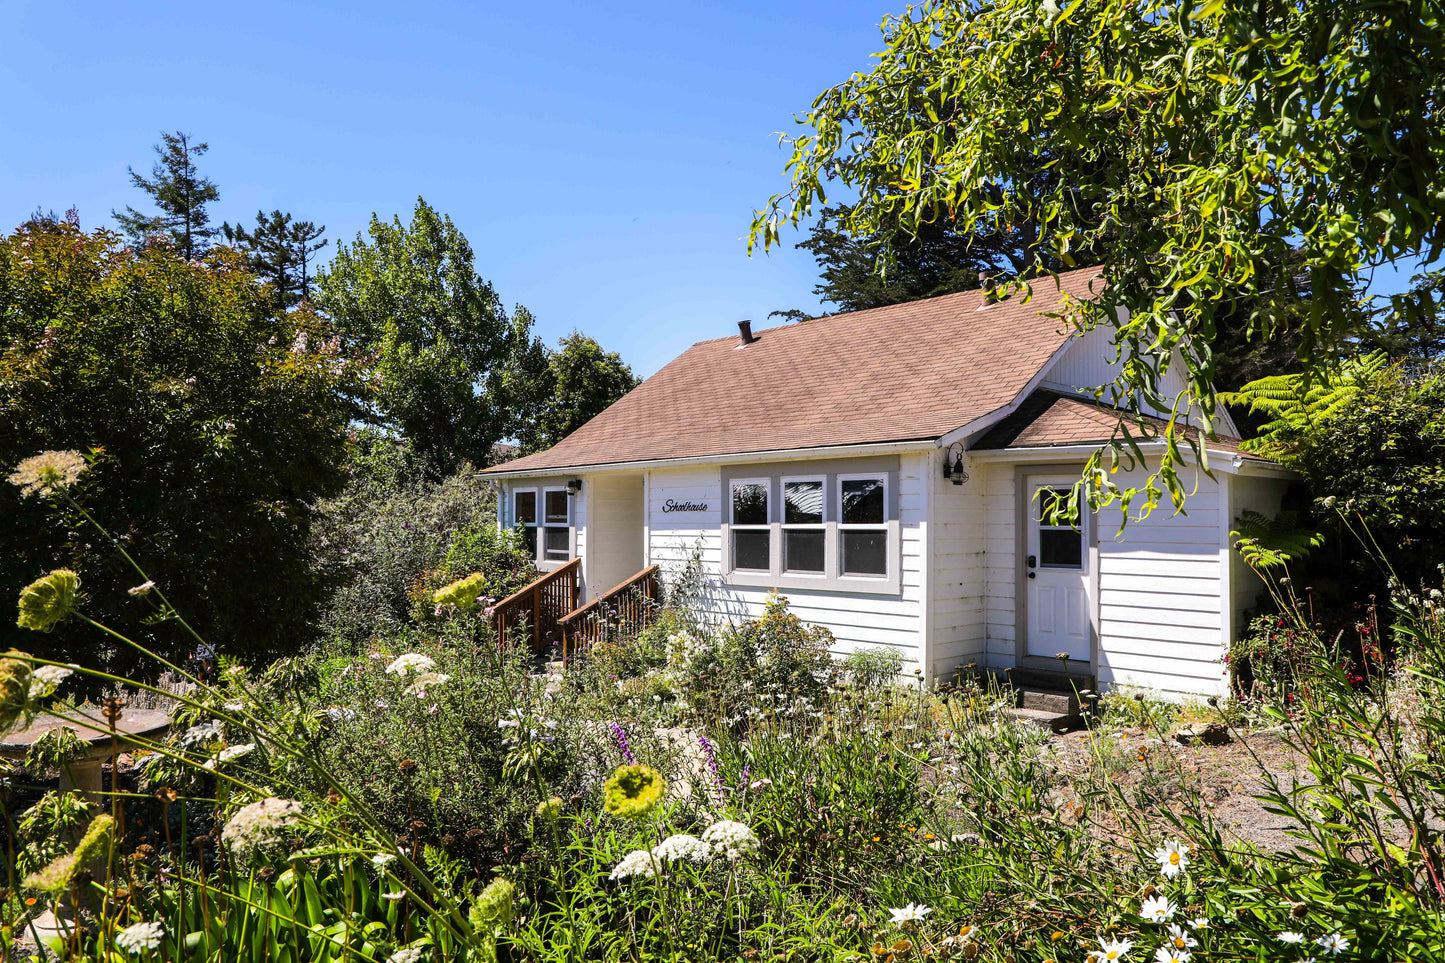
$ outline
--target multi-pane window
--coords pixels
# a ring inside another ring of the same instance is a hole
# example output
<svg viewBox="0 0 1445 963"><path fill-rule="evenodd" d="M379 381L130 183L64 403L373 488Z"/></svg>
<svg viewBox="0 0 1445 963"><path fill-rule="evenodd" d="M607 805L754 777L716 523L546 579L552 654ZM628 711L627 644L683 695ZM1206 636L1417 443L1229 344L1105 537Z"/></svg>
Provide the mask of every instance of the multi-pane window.
<svg viewBox="0 0 1445 963"><path fill-rule="evenodd" d="M544 526L543 547L545 561L566 561L571 557L570 526L570 499L566 489L545 489L544 494Z"/></svg>
<svg viewBox="0 0 1445 963"><path fill-rule="evenodd" d="M1040 488L1036 496L1041 520L1038 527L1039 543L1039 567L1047 569L1082 571L1084 567L1084 534L1082 527L1076 528L1066 523L1054 525L1050 522L1063 522L1062 517L1054 517L1066 509L1072 498L1072 490Z"/></svg>
<svg viewBox="0 0 1445 963"><path fill-rule="evenodd" d="M530 555L535 558L537 554L537 525L538 519L537 492L533 490L518 490L513 493L514 510L513 515L514 525L520 530L523 542Z"/></svg>
<svg viewBox="0 0 1445 963"><path fill-rule="evenodd" d="M769 572L771 563L771 535L769 511L769 483L765 480L742 480L733 482L730 494L731 508L730 547L732 568L737 570Z"/></svg>
<svg viewBox="0 0 1445 963"><path fill-rule="evenodd" d="M520 531L526 551L537 563L567 561L571 556L571 501L565 488L529 489L513 490L513 525Z"/></svg>
<svg viewBox="0 0 1445 963"><path fill-rule="evenodd" d="M883 576L887 575L888 539L886 511L886 476L872 477L846 476L839 479L839 525L840 573L845 576Z"/></svg>
<svg viewBox="0 0 1445 963"><path fill-rule="evenodd" d="M784 479L782 484L783 496L783 512L782 531L783 551L782 568L786 573L823 574L826 569L826 528L824 522L824 483L822 479Z"/></svg>

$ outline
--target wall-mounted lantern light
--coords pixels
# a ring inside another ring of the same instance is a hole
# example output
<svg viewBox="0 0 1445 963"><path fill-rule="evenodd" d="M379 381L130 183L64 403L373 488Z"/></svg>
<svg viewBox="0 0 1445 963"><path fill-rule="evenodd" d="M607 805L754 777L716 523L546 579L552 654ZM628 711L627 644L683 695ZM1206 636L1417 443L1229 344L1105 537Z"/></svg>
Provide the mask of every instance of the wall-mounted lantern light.
<svg viewBox="0 0 1445 963"><path fill-rule="evenodd" d="M571 479L566 484L566 488L568 495L575 495L579 493L583 484L581 479Z"/></svg>
<svg viewBox="0 0 1445 963"><path fill-rule="evenodd" d="M962 442L956 442L947 450L943 463L943 476L955 485L962 485L968 481L970 476L964 468L964 457L965 447Z"/></svg>

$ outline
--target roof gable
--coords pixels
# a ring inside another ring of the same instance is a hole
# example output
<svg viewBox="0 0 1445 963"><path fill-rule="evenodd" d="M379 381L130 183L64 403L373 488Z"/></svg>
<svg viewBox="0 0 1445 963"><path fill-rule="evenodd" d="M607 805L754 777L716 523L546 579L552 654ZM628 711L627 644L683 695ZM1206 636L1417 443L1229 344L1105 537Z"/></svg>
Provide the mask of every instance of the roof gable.
<svg viewBox="0 0 1445 963"><path fill-rule="evenodd" d="M975 291L844 314L763 330L745 347L736 336L699 342L553 448L506 463L498 471L551 470L620 463L935 438L1012 403L1069 338L1070 330L1057 316L1064 293L1085 299L1099 282L1096 268L1033 280L1031 298L1021 295L986 305L983 292Z"/></svg>

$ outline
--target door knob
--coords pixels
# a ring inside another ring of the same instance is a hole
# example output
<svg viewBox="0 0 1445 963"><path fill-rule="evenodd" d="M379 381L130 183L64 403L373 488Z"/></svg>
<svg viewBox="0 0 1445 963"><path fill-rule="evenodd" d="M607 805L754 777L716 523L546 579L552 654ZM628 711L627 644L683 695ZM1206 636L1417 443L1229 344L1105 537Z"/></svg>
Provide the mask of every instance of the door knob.
<svg viewBox="0 0 1445 963"><path fill-rule="evenodd" d="M1036 555L1029 555L1027 558L1027 564L1028 568L1032 569L1036 567Z"/></svg>
<svg viewBox="0 0 1445 963"><path fill-rule="evenodd" d="M1027 577L1032 580L1036 578L1036 572L1032 571L1027 572Z"/></svg>

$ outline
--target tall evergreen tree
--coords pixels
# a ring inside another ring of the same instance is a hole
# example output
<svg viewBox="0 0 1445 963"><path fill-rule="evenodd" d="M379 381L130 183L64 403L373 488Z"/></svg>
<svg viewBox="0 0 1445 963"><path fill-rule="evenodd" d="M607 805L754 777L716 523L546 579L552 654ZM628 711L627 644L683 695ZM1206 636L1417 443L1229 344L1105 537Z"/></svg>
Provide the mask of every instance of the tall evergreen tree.
<svg viewBox="0 0 1445 963"><path fill-rule="evenodd" d="M124 212L111 211L122 229L135 245L144 244L153 234L168 234L181 254L189 259L204 253L218 229L210 226L206 205L219 199L219 190L213 182L200 175L194 160L209 150L207 143L192 143L188 134L162 132L163 144L154 147L159 159L153 167L151 177L147 178L128 167L132 183L150 196L161 213L156 215L146 214L128 205Z"/></svg>
<svg viewBox="0 0 1445 963"><path fill-rule="evenodd" d="M309 266L315 252L326 246L327 240L316 241L326 229L308 221L294 222L291 214L275 210L269 216L258 209L255 228L249 230L241 225L223 224L221 230L227 241L244 250L253 272L272 286L278 308L289 309L309 298L311 281Z"/></svg>

